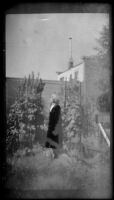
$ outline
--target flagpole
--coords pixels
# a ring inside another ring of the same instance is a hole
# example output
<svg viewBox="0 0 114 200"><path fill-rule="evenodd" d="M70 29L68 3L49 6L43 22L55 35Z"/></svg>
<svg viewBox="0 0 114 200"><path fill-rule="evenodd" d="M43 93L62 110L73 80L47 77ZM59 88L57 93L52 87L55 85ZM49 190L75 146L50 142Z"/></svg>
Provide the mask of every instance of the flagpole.
<svg viewBox="0 0 114 200"><path fill-rule="evenodd" d="M72 37L69 37L69 39L71 42L71 59L72 57Z"/></svg>
<svg viewBox="0 0 114 200"><path fill-rule="evenodd" d="M82 109L81 109L81 82L80 82L80 123L82 123ZM80 124L80 145L81 145L81 140L82 138L81 138L81 132L82 132L82 129L81 129L81 124ZM80 146L81 147L81 146Z"/></svg>

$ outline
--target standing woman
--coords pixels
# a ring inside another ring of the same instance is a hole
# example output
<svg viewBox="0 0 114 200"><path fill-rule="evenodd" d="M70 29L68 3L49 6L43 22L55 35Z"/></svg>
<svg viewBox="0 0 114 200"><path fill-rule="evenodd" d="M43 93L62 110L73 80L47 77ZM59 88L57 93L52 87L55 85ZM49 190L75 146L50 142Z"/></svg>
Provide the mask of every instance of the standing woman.
<svg viewBox="0 0 114 200"><path fill-rule="evenodd" d="M59 100L56 94L52 94L50 101L50 106L49 121L48 126L47 137L45 146L48 148L52 148L54 153L55 159L58 155L59 148L62 146L62 124L61 113L61 109L59 104Z"/></svg>

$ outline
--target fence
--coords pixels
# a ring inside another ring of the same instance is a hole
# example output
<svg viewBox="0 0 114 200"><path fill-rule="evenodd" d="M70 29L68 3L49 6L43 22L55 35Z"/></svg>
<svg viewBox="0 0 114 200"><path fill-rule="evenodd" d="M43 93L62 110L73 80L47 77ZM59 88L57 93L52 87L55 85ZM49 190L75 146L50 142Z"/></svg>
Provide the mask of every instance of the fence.
<svg viewBox="0 0 114 200"><path fill-rule="evenodd" d="M101 132L105 140L109 147L110 147L110 141L107 135L106 134L106 133L102 125L100 124L102 123L98 123L99 129L100 127L100 132Z"/></svg>

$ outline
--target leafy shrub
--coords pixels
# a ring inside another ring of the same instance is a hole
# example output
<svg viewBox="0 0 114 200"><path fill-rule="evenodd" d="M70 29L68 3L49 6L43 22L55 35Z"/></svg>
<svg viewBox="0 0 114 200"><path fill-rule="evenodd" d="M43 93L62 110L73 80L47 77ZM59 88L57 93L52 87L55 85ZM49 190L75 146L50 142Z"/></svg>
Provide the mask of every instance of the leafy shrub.
<svg viewBox="0 0 114 200"><path fill-rule="evenodd" d="M20 85L17 91L17 94L15 102L13 105L11 105L9 113L7 119L7 127L6 144L6 148L8 153L12 154L20 147L27 147L32 148L32 146L36 136L41 129L41 126L44 122L43 111L42 113L43 108L41 94L43 90L44 86L44 84L40 78L39 79L39 75L35 80L33 71L32 74L27 78L25 77L23 81Z"/></svg>
<svg viewBox="0 0 114 200"><path fill-rule="evenodd" d="M81 112L80 99L79 92L79 88L78 84L76 84L72 82L67 82L66 89L65 86L61 88L61 93L60 93L62 109L62 118L63 128L64 140L68 140L70 139L80 132L80 129L82 125ZM66 95L63 95L64 94Z"/></svg>
<svg viewBox="0 0 114 200"><path fill-rule="evenodd" d="M98 97L97 102L97 107L100 112L110 112L110 96L109 92L105 93L104 93Z"/></svg>

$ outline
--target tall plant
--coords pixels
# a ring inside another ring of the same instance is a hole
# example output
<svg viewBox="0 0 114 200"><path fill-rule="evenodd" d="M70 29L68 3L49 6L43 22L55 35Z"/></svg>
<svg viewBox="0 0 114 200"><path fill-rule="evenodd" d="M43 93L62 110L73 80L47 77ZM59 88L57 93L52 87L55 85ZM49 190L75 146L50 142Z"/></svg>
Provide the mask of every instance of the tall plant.
<svg viewBox="0 0 114 200"><path fill-rule="evenodd" d="M62 111L62 120L63 124L64 140L69 140L77 134L81 133L80 132L81 126L81 111L80 102L79 89L79 85L72 82L64 82L64 86L62 87L61 92L62 95L60 95L61 99ZM64 92L64 96L63 94Z"/></svg>
<svg viewBox="0 0 114 200"><path fill-rule="evenodd" d="M8 151L8 153L13 153L20 147L27 147L32 148L32 146L36 136L40 130L40 127L43 123L44 119L42 110L43 110L42 100L41 96L44 86L44 84L38 75L36 79L35 79L33 71L28 77L28 78L25 77L23 81L20 85L17 90L17 94L16 98L15 103L11 106L7 121L7 128L6 143L6 147Z"/></svg>

